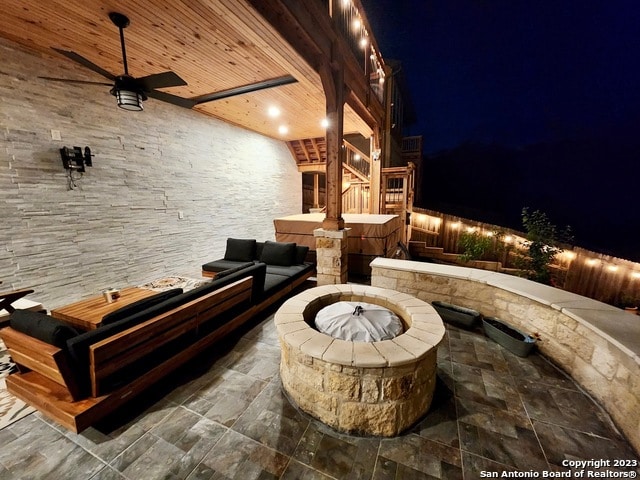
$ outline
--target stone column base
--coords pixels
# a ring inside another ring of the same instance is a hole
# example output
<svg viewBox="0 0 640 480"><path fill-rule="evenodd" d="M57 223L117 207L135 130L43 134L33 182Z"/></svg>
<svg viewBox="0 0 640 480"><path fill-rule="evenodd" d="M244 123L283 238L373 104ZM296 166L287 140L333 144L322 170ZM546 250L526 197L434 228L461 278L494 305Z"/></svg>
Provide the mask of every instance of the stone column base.
<svg viewBox="0 0 640 480"><path fill-rule="evenodd" d="M343 284L347 283L348 273L348 236L349 228L338 230L327 230L320 228L314 230L314 237L316 238L317 276L317 285L338 284Z"/></svg>

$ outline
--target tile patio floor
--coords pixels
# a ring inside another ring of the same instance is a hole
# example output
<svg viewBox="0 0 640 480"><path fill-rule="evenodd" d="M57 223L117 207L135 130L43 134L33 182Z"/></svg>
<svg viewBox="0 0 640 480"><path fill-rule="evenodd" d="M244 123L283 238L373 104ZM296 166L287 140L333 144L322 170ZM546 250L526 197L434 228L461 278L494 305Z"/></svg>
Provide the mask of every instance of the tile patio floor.
<svg viewBox="0 0 640 480"><path fill-rule="evenodd" d="M0 431L0 479L146 479L347 479L482 479L481 472L564 470L561 465L563 459L639 459L612 426L607 416L568 378L535 353L525 360L510 354L478 332L469 332L450 327L438 354L438 390L429 415L407 433L392 439L362 438L338 434L294 409L281 392L278 373L280 354L272 314L242 335L216 347L217 354L200 357L186 369L181 369L139 403L126 408L128 417L113 418L76 436L35 413Z"/></svg>

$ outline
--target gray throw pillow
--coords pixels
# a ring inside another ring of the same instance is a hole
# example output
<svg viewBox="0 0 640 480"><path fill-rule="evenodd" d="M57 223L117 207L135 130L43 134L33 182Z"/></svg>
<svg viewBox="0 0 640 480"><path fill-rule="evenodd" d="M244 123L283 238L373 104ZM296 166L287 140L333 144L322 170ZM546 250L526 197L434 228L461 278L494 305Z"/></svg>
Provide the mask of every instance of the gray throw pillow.
<svg viewBox="0 0 640 480"><path fill-rule="evenodd" d="M224 257L225 260L234 261L249 262L255 260L256 246L256 239L243 239L227 238L226 249Z"/></svg>
<svg viewBox="0 0 640 480"><path fill-rule="evenodd" d="M269 265L290 266L296 263L296 243L266 241L264 245L260 258L260 261Z"/></svg>
<svg viewBox="0 0 640 480"><path fill-rule="evenodd" d="M296 254L295 263L298 264L304 264L306 259L306 258L309 248L308 246L301 246L297 245L296 248Z"/></svg>

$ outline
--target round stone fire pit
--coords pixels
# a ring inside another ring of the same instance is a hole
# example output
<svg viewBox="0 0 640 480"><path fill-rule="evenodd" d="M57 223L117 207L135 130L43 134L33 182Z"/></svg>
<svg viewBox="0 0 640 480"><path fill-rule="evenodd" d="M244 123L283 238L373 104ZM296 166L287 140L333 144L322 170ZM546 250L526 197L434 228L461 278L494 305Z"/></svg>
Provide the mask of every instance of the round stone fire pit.
<svg viewBox="0 0 640 480"><path fill-rule="evenodd" d="M445 329L442 320L431 305L407 294L376 287L349 284L321 286L309 289L291 298L280 307L275 315L275 322L281 345L280 373L284 389L292 401L315 418L342 432L380 436L395 436L410 426L429 410L435 388L437 347L444 337ZM403 322L404 332L393 339L370 343L345 341L320 333L313 326L316 313L325 306L338 301L366 302L382 306L394 312Z"/></svg>

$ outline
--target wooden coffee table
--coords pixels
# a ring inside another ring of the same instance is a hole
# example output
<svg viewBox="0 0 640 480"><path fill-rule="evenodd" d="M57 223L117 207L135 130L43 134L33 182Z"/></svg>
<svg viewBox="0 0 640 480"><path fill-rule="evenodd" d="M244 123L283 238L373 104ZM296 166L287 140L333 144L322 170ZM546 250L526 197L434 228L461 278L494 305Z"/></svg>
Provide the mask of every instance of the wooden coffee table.
<svg viewBox="0 0 640 480"><path fill-rule="evenodd" d="M103 316L138 300L154 295L159 292L151 290L134 287L128 287L120 290L120 298L108 304L103 295L96 296L55 309L51 310L51 316L85 330L92 330L98 328L101 324Z"/></svg>

